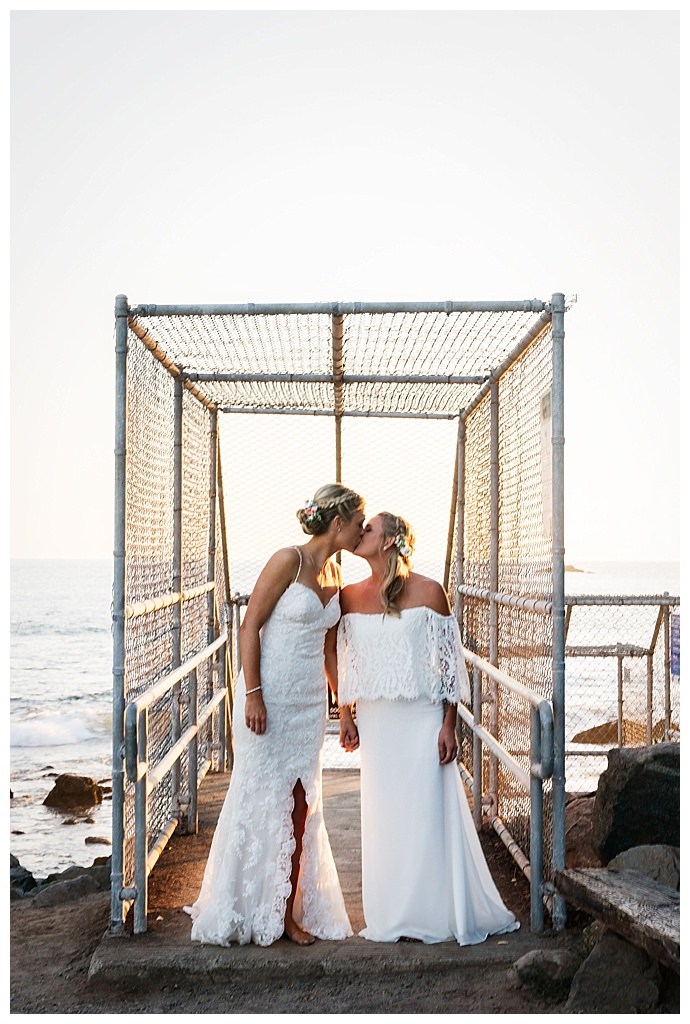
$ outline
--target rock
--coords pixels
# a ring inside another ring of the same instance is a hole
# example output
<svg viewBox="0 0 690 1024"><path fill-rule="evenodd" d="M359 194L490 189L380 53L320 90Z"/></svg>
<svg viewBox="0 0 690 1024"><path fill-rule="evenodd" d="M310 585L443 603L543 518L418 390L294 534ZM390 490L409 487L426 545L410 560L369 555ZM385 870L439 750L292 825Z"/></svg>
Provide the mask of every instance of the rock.
<svg viewBox="0 0 690 1024"><path fill-rule="evenodd" d="M10 891L21 896L37 887L37 883L33 875L26 868L22 867L17 859L11 856L10 863Z"/></svg>
<svg viewBox="0 0 690 1024"><path fill-rule="evenodd" d="M46 886L42 886L37 893L31 900L31 905L45 907L55 906L67 902L71 902L89 894L101 891L101 887L96 879L87 874L83 873L74 878L52 883Z"/></svg>
<svg viewBox="0 0 690 1024"><path fill-rule="evenodd" d="M112 845L111 840L105 837L87 836L84 841L86 845L105 845L110 846Z"/></svg>
<svg viewBox="0 0 690 1024"><path fill-rule="evenodd" d="M660 844L674 846L680 846L679 826L680 820L680 744L667 742L645 747L613 749L608 753L608 766L600 776L592 813L592 846L597 855L605 865L619 853L635 846Z"/></svg>
<svg viewBox="0 0 690 1024"><path fill-rule="evenodd" d="M111 857L102 856L95 858L91 867L72 866L60 872L52 873L40 883L42 888L55 883L60 883L71 880L87 875L97 882L99 889L109 888L110 884Z"/></svg>
<svg viewBox="0 0 690 1024"><path fill-rule="evenodd" d="M603 866L592 845L592 826L591 821L595 798L594 794L580 796L566 797L566 868L582 867L582 868Z"/></svg>
<svg viewBox="0 0 690 1024"><path fill-rule="evenodd" d="M567 996L573 979L581 963L581 957L571 950L539 949L526 954L513 964L509 970L509 980L515 985L525 985L544 998L559 1002Z"/></svg>
<svg viewBox="0 0 690 1024"><path fill-rule="evenodd" d="M662 980L659 965L644 952L608 930L575 973L564 1009L564 1013L647 1013L653 1011L660 1001Z"/></svg>
<svg viewBox="0 0 690 1024"><path fill-rule="evenodd" d="M64 810L89 808L102 802L103 797L102 788L89 777L66 774L62 774L57 777L54 787L43 802L44 805Z"/></svg>
<svg viewBox="0 0 690 1024"><path fill-rule="evenodd" d="M606 866L610 869L628 869L637 871L676 891L680 891L680 848L658 844L637 846L626 850L614 857Z"/></svg>
<svg viewBox="0 0 690 1024"><path fill-rule="evenodd" d="M572 737L572 743L605 745L618 744L618 720L613 720L587 729L579 732ZM622 737L624 746L647 744L647 728L645 723L627 719L622 720ZM661 719L652 725L652 742L663 741L665 734L665 721ZM675 732L679 732L677 723L672 723L670 728Z"/></svg>

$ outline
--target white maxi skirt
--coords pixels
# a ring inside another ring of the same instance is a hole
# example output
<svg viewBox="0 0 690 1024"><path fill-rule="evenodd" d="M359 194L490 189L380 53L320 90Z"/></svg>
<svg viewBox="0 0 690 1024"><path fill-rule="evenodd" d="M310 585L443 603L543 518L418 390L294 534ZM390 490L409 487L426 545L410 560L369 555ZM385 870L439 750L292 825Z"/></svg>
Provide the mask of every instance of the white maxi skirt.
<svg viewBox="0 0 690 1024"><path fill-rule="evenodd" d="M482 943L489 935L517 930L520 924L503 903L490 874L473 821L457 764L440 766L437 740L443 717L443 705L423 700L357 701L357 720L360 738L362 893L365 929L359 934L372 941L393 942L404 936L430 943L454 940L462 945Z"/></svg>

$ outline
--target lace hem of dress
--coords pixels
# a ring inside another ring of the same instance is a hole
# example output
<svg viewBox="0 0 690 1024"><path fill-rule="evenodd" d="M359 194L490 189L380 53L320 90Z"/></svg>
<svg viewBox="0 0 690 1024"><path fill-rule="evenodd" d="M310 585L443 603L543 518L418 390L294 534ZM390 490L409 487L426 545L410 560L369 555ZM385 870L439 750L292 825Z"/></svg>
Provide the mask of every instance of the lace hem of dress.
<svg viewBox="0 0 690 1024"><path fill-rule="evenodd" d="M214 844L199 898L193 906L183 908L193 919L191 940L222 946L253 943L267 947L283 936L286 905L291 892L290 879L295 842L292 820L294 801L292 785L281 801L279 836L270 828L263 837L260 829L249 829L236 822L231 835L227 834L225 824L221 829L222 843ZM342 902L336 870L324 865L322 855L324 825L317 784L313 783L307 790L308 812L305 827L299 877L293 912L298 924L321 939L341 939L353 934L343 905L331 914L328 894L336 892Z"/></svg>

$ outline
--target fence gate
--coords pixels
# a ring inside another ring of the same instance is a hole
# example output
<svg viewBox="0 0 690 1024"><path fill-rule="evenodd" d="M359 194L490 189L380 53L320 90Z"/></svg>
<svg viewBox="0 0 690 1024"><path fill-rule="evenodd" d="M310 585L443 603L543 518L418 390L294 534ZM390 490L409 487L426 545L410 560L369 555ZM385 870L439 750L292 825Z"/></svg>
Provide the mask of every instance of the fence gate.
<svg viewBox="0 0 690 1024"><path fill-rule="evenodd" d="M113 610L113 835L111 932L119 933L133 904L134 932L146 930L147 876L175 829L196 830L196 789L206 771L231 768L230 719L237 661L236 628L241 608L263 563L276 548L303 540L294 512L322 484L338 480L365 495L368 516L387 509L410 520L418 537L415 568L445 583L454 602L475 683L472 707L460 706L461 770L473 791L475 821L485 815L528 867L533 893L532 927L539 930L545 896L556 927L563 924L563 907L547 897L553 872L565 865L564 685L563 392L564 295L557 293L549 301L132 306L122 294L116 298L116 487ZM365 563L343 552L343 574L347 583L366 574Z"/></svg>

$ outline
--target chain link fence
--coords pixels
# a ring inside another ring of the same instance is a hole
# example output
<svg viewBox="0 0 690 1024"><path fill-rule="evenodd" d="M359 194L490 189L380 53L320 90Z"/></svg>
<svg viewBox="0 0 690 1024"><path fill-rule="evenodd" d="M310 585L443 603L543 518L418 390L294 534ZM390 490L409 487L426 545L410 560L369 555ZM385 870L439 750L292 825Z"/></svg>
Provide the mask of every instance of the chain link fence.
<svg viewBox="0 0 690 1024"><path fill-rule="evenodd" d="M672 673L671 644L671 624L680 612L678 597L633 595L575 595L567 598L566 631L566 775L569 793L596 792L599 776L606 767L608 750L612 747L643 746L665 741L680 741L680 669Z"/></svg>
<svg viewBox="0 0 690 1024"><path fill-rule="evenodd" d="M551 703L562 699L554 692L554 580L558 574L553 538L553 466L554 336L550 303L318 304L311 307L132 307L120 296L119 317L126 322L125 446L122 501L115 511L125 525L115 564L124 566L122 705L135 700L226 629L231 631L265 561L278 547L304 542L294 511L321 485L338 479L365 496L368 516L387 509L408 519L417 534L415 569L445 583L456 606L466 647ZM486 748L475 766L470 735L464 724L460 754L466 776L481 774L484 812L507 827L522 850L529 852L529 797ZM185 755L173 765L148 799L147 849L157 845L189 795L189 778L209 766L220 769L217 715L204 728L193 773ZM529 773L530 715L515 696L490 687L482 708L482 723ZM148 709L152 760L164 760L177 738L193 725L186 678ZM123 782L123 885L131 886L135 787ZM545 865L551 871L553 819L551 783L545 784ZM202 706L212 700L218 667L210 663L197 670ZM343 553L344 582L354 582L368 572L365 562ZM113 781L123 778L115 735ZM236 645L231 637L229 681L232 694ZM574 614L567 642L573 644ZM115 655L115 688L120 677Z"/></svg>

